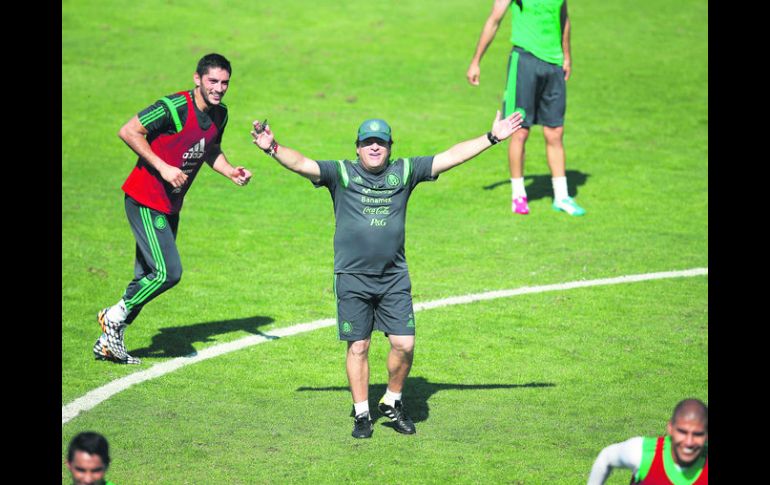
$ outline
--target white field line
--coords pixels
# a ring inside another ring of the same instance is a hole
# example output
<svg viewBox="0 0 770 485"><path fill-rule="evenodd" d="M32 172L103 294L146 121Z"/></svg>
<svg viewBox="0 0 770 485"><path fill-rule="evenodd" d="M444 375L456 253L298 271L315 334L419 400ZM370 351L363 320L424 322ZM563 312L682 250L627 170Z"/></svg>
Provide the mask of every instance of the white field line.
<svg viewBox="0 0 770 485"><path fill-rule="evenodd" d="M89 410L118 393L132 386L170 373L182 367L196 363L271 340L275 337L287 337L335 325L337 318L329 318L276 329L262 335L253 335L234 341L205 348L192 356L181 357L156 364L148 369L130 374L91 391L62 407L62 426L83 412ZM577 288L638 282L650 280L708 275L708 268L694 268L694 269L623 276L611 278L577 281L565 283L496 291L452 297L413 305L415 312L441 307L527 294L567 290Z"/></svg>

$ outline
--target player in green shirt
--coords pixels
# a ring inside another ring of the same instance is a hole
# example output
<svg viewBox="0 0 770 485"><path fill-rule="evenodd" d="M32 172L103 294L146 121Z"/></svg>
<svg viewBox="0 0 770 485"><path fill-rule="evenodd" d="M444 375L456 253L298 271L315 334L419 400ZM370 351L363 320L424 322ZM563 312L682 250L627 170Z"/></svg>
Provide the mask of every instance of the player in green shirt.
<svg viewBox="0 0 770 485"><path fill-rule="evenodd" d="M491 146L508 137L520 128L521 116L517 112L503 119L498 111L491 130L486 134L457 144L434 156L391 159L392 136L390 126L382 119L365 120L359 128L356 140L357 159L316 161L291 148L278 145L268 124L255 121L252 133L254 143L288 169L307 178L317 187L325 186L332 196L336 225L334 239L334 265L339 339L347 341L346 369L353 400L354 428L351 436L358 438L370 438L373 432L368 403L369 369L368 356L372 330L382 330L389 339L390 349L387 361L389 375L387 389L378 406L379 411L390 419L395 430L408 435L415 432L414 424L405 411L402 400L402 389L412 365L415 340L415 326L409 277L404 251L406 206L409 198L417 183L436 179L442 173L476 156Z"/></svg>
<svg viewBox="0 0 770 485"><path fill-rule="evenodd" d="M539 124L543 126L547 160L551 172L554 195L552 208L577 217L586 213L568 193L565 164L566 160L563 139L566 104L566 83L571 73L570 26L566 0L494 0L492 11L485 23L466 76L471 85L479 85L481 59L492 41L506 12L511 9L512 28L511 39L513 46L509 60L508 75L504 97L503 110L504 117L515 110L523 110L525 117L522 127L511 139L508 152L512 191L512 212L519 214L529 214L529 208L524 182L525 145L532 125Z"/></svg>

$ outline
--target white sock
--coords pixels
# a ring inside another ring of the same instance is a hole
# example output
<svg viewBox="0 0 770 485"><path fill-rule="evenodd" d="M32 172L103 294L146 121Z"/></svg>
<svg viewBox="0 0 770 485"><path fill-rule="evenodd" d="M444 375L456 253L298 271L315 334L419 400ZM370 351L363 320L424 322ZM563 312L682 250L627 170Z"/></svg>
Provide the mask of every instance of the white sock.
<svg viewBox="0 0 770 485"><path fill-rule="evenodd" d="M554 194L554 200L560 201L564 199L569 197L568 193L566 175L561 177L552 177L552 183Z"/></svg>
<svg viewBox="0 0 770 485"><path fill-rule="evenodd" d="M396 400L401 400L402 394L403 393L398 393L392 392L388 387L382 401L389 406L394 406Z"/></svg>
<svg viewBox="0 0 770 485"><path fill-rule="evenodd" d="M369 414L369 409L368 400L365 400L365 401L354 403L355 415L358 416L364 413Z"/></svg>
<svg viewBox="0 0 770 485"><path fill-rule="evenodd" d="M526 191L524 185L524 178L523 177L519 178L511 178L512 188L512 198L527 197Z"/></svg>
<svg viewBox="0 0 770 485"><path fill-rule="evenodd" d="M121 300L111 307L107 311L106 315L109 320L113 322L121 322L125 321L128 312L127 312L123 298Z"/></svg>

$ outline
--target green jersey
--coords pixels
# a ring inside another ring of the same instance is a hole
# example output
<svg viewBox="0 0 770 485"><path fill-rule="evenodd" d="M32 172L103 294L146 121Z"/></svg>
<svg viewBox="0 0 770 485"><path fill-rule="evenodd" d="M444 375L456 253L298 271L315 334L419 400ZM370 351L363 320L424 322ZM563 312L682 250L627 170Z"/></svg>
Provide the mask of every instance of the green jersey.
<svg viewBox="0 0 770 485"><path fill-rule="evenodd" d="M565 0L522 0L522 8L515 2L511 2L511 11L512 27L511 40L513 44L530 52L541 60L562 66L564 58L562 44L562 10Z"/></svg>
<svg viewBox="0 0 770 485"><path fill-rule="evenodd" d="M332 197L336 222L334 240L334 272L379 275L406 272L407 268L404 249L406 208L409 197L418 183L439 178L431 176L433 156L399 159L391 161L382 172L375 174L365 170L358 160L318 161L321 173L320 182L313 184L317 187L326 186Z"/></svg>

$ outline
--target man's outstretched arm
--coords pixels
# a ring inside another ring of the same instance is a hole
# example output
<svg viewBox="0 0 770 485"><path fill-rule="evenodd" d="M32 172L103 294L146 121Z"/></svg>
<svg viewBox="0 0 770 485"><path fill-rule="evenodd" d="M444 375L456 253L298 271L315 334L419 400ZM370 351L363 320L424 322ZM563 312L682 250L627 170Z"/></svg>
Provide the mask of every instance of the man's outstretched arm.
<svg viewBox="0 0 770 485"><path fill-rule="evenodd" d="M282 145L278 145L268 123L263 125L260 121L254 121L251 133L254 139L253 143L273 157L286 168L307 178L316 183L320 181L321 175L320 168L317 162L304 156L300 152Z"/></svg>
<svg viewBox="0 0 770 485"><path fill-rule="evenodd" d="M610 445L605 448L600 452L593 465L588 480L587 485L603 485L614 468L625 468L630 470L635 474L640 467L643 451L642 447L643 437L635 437L623 442Z"/></svg>
<svg viewBox="0 0 770 485"><path fill-rule="evenodd" d="M509 137L520 128L522 120L520 112L515 112L507 118L502 119L498 110L491 131L476 138L459 143L445 151L436 155L433 160L432 169L432 174L434 177L476 156L491 146Z"/></svg>

